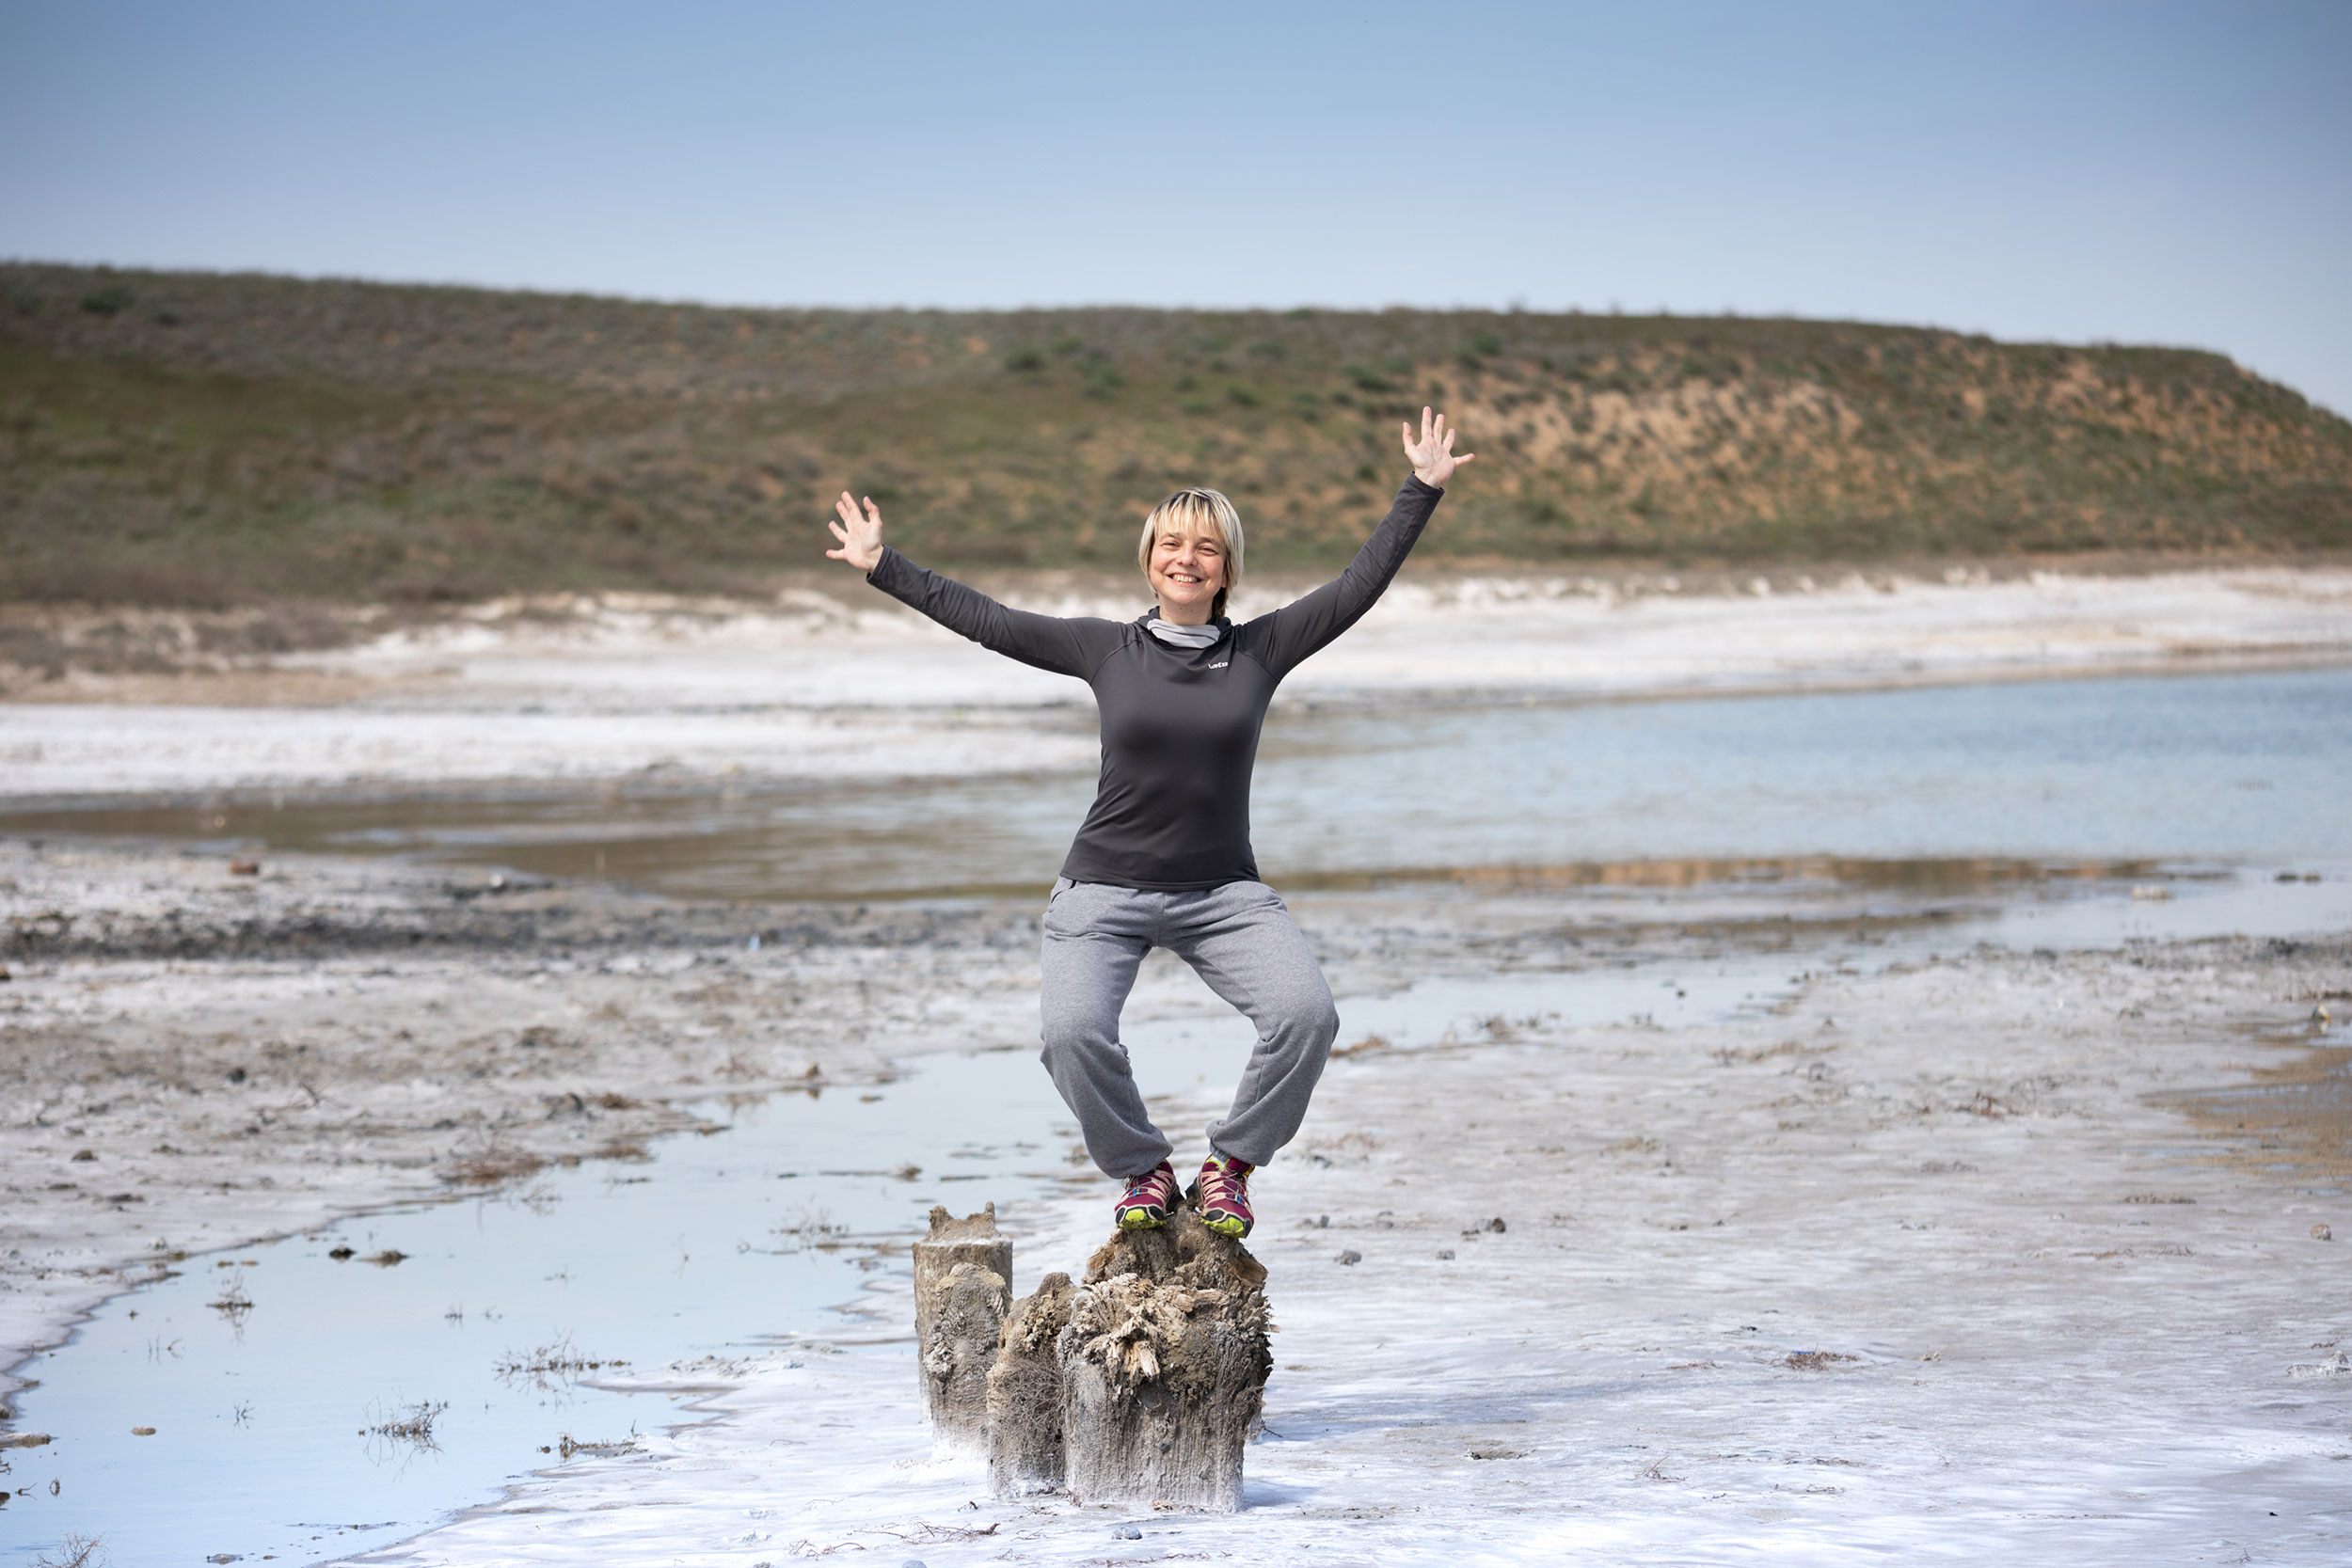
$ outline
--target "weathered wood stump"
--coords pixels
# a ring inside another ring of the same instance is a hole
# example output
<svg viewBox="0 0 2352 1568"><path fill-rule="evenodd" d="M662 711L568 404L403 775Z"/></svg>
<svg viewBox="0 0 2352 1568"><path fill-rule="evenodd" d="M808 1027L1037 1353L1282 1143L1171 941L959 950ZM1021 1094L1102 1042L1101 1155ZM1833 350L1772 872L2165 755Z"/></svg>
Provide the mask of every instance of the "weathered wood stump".
<svg viewBox="0 0 2352 1568"><path fill-rule="evenodd" d="M1242 1504L1244 1447L1257 1421L1271 1364L1264 1270L1239 1243L1208 1230L1188 1203L1162 1229L1120 1233L1090 1259L1084 1284L1070 1296L1069 1322L1057 1339L1066 1485L1075 1501L1148 1503L1204 1512L1236 1512Z"/></svg>
<svg viewBox="0 0 2352 1568"><path fill-rule="evenodd" d="M937 1446L949 1450L982 1450L986 1445L989 1370L995 1359L998 1337L1010 1302L1011 1243L997 1233L992 1202L980 1212L958 1221L938 1206L930 1211L929 1234L913 1245L918 1360L926 1404Z"/></svg>
<svg viewBox="0 0 2352 1568"><path fill-rule="evenodd" d="M1046 1275L1036 1293L1016 1302L1003 1323L995 1360L987 1379L987 1411L991 1489L998 1498L1058 1490L1065 1481L1065 1453L1062 1426L1062 1379L1058 1357L1058 1338L1070 1319L1073 1286L1067 1274Z"/></svg>

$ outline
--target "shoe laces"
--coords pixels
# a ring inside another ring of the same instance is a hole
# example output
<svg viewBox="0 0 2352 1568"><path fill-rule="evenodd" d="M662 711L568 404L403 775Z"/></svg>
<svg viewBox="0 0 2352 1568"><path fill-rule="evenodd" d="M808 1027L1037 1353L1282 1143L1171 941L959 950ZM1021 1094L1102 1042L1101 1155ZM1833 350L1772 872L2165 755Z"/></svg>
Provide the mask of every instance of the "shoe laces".
<svg viewBox="0 0 2352 1568"><path fill-rule="evenodd" d="M1255 1167L1247 1162L1213 1156L1205 1164L1202 1179L1202 1196L1203 1200L1238 1199L1246 1201L1248 1178Z"/></svg>
<svg viewBox="0 0 2352 1568"><path fill-rule="evenodd" d="M1167 1188L1172 1190L1174 1183L1172 1175L1164 1164L1127 1180L1125 1200L1164 1197L1168 1195L1161 1190L1164 1179Z"/></svg>

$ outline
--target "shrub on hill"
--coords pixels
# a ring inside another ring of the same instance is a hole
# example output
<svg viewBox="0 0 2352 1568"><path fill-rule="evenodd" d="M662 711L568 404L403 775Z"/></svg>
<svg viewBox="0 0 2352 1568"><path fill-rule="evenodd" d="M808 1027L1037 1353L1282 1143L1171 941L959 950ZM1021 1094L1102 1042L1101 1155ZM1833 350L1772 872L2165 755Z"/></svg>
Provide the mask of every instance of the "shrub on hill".
<svg viewBox="0 0 2352 1568"><path fill-rule="evenodd" d="M437 598L564 586L753 587L814 564L831 495L849 485L884 504L895 543L941 565L1118 566L1139 512L1179 484L1216 484L1243 505L1255 565L1324 569L1344 562L1400 477L1395 424L1432 402L1453 413L1482 461L1422 550L1424 560L1549 562L1604 559L1744 563L2112 550L2267 553L2352 546L2352 424L2213 354L2176 349L2012 344L1935 330L1840 322L1471 312L759 310L474 290L13 264L0 269L0 597L194 602L282 595Z"/></svg>

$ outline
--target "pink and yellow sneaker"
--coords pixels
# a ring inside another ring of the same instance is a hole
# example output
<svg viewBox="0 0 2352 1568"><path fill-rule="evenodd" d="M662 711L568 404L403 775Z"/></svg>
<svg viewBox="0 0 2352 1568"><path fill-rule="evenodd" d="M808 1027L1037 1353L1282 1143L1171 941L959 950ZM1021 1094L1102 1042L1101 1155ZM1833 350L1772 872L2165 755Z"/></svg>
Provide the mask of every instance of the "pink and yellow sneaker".
<svg viewBox="0 0 2352 1568"><path fill-rule="evenodd" d="M1124 1231L1158 1227L1166 1224L1178 1202L1178 1190L1171 1164L1165 1160L1149 1172L1131 1178L1115 1209L1117 1226Z"/></svg>
<svg viewBox="0 0 2352 1568"><path fill-rule="evenodd" d="M1197 1199L1205 1227L1238 1240L1247 1237L1255 1222L1248 1197L1248 1179L1255 1167L1244 1161L1213 1155L1202 1166L1191 1195Z"/></svg>

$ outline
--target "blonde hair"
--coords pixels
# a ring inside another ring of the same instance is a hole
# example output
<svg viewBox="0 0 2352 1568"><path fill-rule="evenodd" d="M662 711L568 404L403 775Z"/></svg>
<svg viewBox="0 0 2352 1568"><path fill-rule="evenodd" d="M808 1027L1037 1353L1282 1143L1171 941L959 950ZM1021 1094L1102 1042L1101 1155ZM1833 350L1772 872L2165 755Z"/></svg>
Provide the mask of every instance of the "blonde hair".
<svg viewBox="0 0 2352 1568"><path fill-rule="evenodd" d="M1225 581L1212 603L1212 618L1224 616L1230 593L1240 583L1243 569L1244 533L1236 509L1227 497L1212 488L1189 487L1175 493L1153 508L1144 521L1137 552L1138 566L1148 574L1154 543L1164 526L1189 533L1204 532L1214 529L1224 546Z"/></svg>

